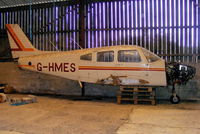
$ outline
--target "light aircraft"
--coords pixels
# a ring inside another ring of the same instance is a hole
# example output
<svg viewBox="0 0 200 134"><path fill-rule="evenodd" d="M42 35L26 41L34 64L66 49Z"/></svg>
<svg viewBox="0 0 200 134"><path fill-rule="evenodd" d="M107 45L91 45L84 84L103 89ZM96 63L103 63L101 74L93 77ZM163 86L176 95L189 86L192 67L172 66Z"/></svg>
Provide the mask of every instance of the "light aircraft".
<svg viewBox="0 0 200 134"><path fill-rule="evenodd" d="M123 86L127 85L148 86L167 86L167 69L164 60L146 49L138 46L123 45L117 46L113 46L97 48L93 48L77 50L61 52L49 51L40 51L33 47L33 46L22 30L18 24L6 24L7 31L12 53L13 58L18 59L18 67L28 70L43 73L61 77L73 80L78 81L80 84L84 82L100 84L105 84Z"/></svg>

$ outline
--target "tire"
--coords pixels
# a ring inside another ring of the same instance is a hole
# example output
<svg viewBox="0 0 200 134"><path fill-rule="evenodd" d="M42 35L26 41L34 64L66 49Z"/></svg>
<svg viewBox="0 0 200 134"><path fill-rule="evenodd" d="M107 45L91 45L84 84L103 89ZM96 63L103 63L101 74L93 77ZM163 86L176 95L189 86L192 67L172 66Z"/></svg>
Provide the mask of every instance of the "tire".
<svg viewBox="0 0 200 134"><path fill-rule="evenodd" d="M174 96L173 94L170 98L170 102L173 104L178 104L180 101L180 97L177 95Z"/></svg>

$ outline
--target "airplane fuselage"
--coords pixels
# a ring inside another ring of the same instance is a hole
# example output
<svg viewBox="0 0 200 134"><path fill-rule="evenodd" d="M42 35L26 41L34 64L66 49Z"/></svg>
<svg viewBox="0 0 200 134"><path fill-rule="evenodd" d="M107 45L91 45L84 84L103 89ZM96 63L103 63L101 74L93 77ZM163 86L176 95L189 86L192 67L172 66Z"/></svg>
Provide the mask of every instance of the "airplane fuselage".
<svg viewBox="0 0 200 134"><path fill-rule="evenodd" d="M115 46L111 47L97 48L78 50L63 52L51 52L43 54L32 56L20 57L18 61L21 68L43 73L57 76L78 81L85 82L102 84L123 85L147 85L162 86L166 86L166 82L165 61L158 57L154 55L156 60L152 62L148 61L148 59L145 55L144 48L133 46Z"/></svg>

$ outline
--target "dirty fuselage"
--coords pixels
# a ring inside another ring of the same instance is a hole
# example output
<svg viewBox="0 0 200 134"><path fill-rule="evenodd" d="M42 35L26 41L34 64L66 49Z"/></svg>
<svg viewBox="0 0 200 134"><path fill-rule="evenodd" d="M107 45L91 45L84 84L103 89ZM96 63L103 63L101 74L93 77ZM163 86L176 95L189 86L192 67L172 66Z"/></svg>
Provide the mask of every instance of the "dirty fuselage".
<svg viewBox="0 0 200 134"><path fill-rule="evenodd" d="M143 85L162 86L166 86L166 80L165 61L147 50L143 48L135 46L125 46L116 46L97 48L86 49L78 50L63 52L50 52L38 55L32 56L20 57L18 61L19 67L33 71L44 73L82 82L96 83L100 84L123 85Z"/></svg>

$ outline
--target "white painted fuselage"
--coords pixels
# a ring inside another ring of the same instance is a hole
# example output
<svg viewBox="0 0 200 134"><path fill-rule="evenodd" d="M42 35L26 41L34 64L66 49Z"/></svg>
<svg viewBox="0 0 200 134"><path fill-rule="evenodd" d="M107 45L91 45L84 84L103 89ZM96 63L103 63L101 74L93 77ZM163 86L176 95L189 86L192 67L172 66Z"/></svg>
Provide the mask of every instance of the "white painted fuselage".
<svg viewBox="0 0 200 134"><path fill-rule="evenodd" d="M53 75L65 78L79 81L84 82L104 84L121 85L145 85L162 86L166 86L166 82L165 61L158 57L156 61L152 62L148 61L148 57L144 56L143 48L135 46L129 46L123 45L125 46L117 46L97 48L78 50L63 52L55 52L37 55L31 56L20 57L18 61L20 67L32 71ZM139 53L140 60L135 62L119 62L119 51L133 51ZM112 61L98 61L98 53L105 52L111 52L113 53L113 57ZM90 60L82 58L86 55L90 54Z"/></svg>
<svg viewBox="0 0 200 134"><path fill-rule="evenodd" d="M12 53L13 58L17 58L20 68L28 70L47 74L61 77L82 82L96 83L100 84L123 85L145 85L162 86L166 86L166 80L165 61L149 51L141 47L125 45L117 46L106 47L77 50L62 52L56 52L40 51L33 47L33 46L22 30L18 24L6 24L10 46Z"/></svg>

